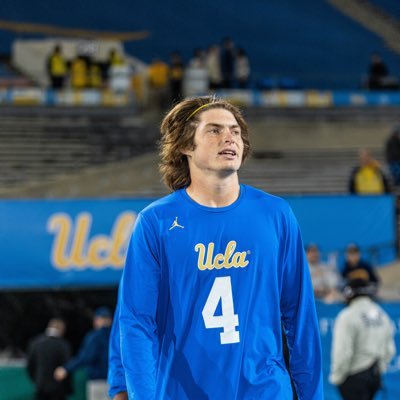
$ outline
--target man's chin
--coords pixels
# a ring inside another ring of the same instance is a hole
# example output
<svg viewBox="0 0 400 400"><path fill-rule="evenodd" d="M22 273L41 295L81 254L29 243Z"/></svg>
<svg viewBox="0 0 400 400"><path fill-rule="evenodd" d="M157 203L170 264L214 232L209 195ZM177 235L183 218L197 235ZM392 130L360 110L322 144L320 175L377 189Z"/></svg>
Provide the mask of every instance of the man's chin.
<svg viewBox="0 0 400 400"><path fill-rule="evenodd" d="M238 174L236 173L240 170L239 169L238 167L233 167L227 167L221 170L220 169L220 173L221 177L227 177L233 174Z"/></svg>

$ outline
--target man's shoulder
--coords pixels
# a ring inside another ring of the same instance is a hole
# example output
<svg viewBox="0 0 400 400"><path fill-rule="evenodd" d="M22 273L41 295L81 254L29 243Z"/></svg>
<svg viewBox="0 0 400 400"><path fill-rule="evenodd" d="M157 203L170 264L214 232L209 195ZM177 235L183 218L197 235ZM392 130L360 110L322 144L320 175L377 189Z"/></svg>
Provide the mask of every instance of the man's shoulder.
<svg viewBox="0 0 400 400"><path fill-rule="evenodd" d="M47 337L45 334L41 333L35 337L30 341L30 346L32 347L37 346L45 341L46 341Z"/></svg>
<svg viewBox="0 0 400 400"><path fill-rule="evenodd" d="M179 190L178 190L160 198L156 200L155 200L145 207L141 212L142 215L147 216L162 211L178 204L180 201L181 196L179 196Z"/></svg>
<svg viewBox="0 0 400 400"><path fill-rule="evenodd" d="M351 305L347 306L339 312L336 319L336 323L343 325L349 325L353 323L354 321L354 307L350 307L352 306Z"/></svg>
<svg viewBox="0 0 400 400"><path fill-rule="evenodd" d="M50 336L43 334L41 334L32 340L30 345L32 349L33 348L37 347L38 348L46 347L46 348L50 347L59 346L69 346L69 344L66 339L65 339L61 337Z"/></svg>
<svg viewBox="0 0 400 400"><path fill-rule="evenodd" d="M252 186L246 185L242 185L245 191L246 198L251 201L259 202L259 204L263 206L266 205L277 209L284 210L288 210L289 206L286 200L278 196L274 195Z"/></svg>
<svg viewBox="0 0 400 400"><path fill-rule="evenodd" d="M259 215L260 217L265 216L273 219L281 223L291 225L296 220L289 204L285 199L271 194L250 186L244 186L246 191L245 196L246 199L245 206L250 213Z"/></svg>

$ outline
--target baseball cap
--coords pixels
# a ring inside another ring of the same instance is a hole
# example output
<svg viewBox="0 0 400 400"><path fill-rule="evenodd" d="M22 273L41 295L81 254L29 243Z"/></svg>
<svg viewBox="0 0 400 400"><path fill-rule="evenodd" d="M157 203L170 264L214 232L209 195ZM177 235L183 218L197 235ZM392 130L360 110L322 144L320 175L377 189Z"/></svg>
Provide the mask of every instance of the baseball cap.
<svg viewBox="0 0 400 400"><path fill-rule="evenodd" d="M95 310L94 315L96 317L112 317L112 313L110 309L108 307L102 306L100 307L99 307Z"/></svg>
<svg viewBox="0 0 400 400"><path fill-rule="evenodd" d="M364 279L356 278L358 279L353 279L348 282L343 289L344 296L348 299L352 299L358 296L375 296L377 292L377 288L376 284Z"/></svg>
<svg viewBox="0 0 400 400"><path fill-rule="evenodd" d="M347 245L346 250L346 251L351 252L360 252L360 247L355 243L351 243Z"/></svg>

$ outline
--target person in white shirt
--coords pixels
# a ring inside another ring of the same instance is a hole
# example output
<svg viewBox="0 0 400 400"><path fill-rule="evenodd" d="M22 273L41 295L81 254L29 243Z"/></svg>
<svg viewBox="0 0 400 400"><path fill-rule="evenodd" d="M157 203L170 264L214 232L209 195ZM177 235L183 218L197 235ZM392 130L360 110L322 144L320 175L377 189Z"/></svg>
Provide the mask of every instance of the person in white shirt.
<svg viewBox="0 0 400 400"><path fill-rule="evenodd" d="M344 294L348 302L348 307L340 312L334 326L330 376L328 381L337 386L341 395L344 400L372 400L381 386L381 374L386 370L387 366L395 354L394 331L393 325L387 314L372 298L375 293L376 287L364 279L356 279L349 282L344 289Z"/></svg>
<svg viewBox="0 0 400 400"><path fill-rule="evenodd" d="M318 247L315 243L311 243L306 246L306 256L312 280L313 288L315 297L325 302L329 303L343 301L342 295L338 289L341 279L335 265L321 262L321 255Z"/></svg>

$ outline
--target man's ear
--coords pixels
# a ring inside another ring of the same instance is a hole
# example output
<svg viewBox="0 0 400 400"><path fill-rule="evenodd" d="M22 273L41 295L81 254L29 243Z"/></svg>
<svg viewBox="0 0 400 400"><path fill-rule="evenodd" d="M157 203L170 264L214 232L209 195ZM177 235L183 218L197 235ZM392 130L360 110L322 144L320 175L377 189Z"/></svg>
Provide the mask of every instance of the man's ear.
<svg viewBox="0 0 400 400"><path fill-rule="evenodd" d="M186 149L181 149L180 151L183 155L190 156L193 150L188 148Z"/></svg>

